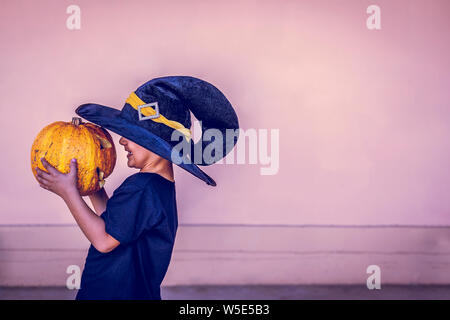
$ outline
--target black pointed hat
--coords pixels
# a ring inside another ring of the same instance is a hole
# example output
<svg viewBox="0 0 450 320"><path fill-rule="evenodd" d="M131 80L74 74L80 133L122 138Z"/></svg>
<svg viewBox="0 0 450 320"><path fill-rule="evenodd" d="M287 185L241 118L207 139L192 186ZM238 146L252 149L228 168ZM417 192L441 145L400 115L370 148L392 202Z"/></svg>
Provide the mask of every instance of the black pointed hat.
<svg viewBox="0 0 450 320"><path fill-rule="evenodd" d="M168 76L151 79L129 95L122 110L116 109L93 103L83 104L76 109L76 113L85 119L114 132L132 141L174 163L204 181L209 185L215 186L216 182L198 167L213 164L227 155L238 141L239 129L238 118L231 104L220 90L211 84L203 80L188 76ZM201 138L197 143L193 142L190 131L191 123L190 111L200 121L202 132ZM201 151L209 148L209 157L204 156Z"/></svg>

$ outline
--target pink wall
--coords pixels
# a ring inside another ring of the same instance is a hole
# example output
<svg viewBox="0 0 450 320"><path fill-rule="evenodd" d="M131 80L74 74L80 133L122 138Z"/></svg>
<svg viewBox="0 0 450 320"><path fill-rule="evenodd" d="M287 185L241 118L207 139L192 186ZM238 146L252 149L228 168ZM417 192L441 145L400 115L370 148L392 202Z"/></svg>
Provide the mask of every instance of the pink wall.
<svg viewBox="0 0 450 320"><path fill-rule="evenodd" d="M73 219L61 199L40 188L32 176L29 166L29 154L32 142L41 128L54 121L70 121L78 104L96 102L121 108L129 93L151 78L167 75L191 75L210 81L222 90L236 108L243 129L280 129L280 167L277 176L260 176L260 165L216 165L205 169L219 184L214 189L179 169L176 174L180 223L323 224L406 224L445 225L450 224L449 169L450 152L449 99L450 1L377 0L331 1L102 1L58 1L42 0L37 1L2 1L0 13L0 101L2 116L0 120L3 143L0 202L0 224L33 223L73 223ZM125 151L118 147L118 161L115 172L107 181L106 188L109 194L134 170L126 167ZM366 28L366 9L371 3L381 6L382 30L371 31ZM81 7L81 30L68 30L66 9L72 3Z"/></svg>

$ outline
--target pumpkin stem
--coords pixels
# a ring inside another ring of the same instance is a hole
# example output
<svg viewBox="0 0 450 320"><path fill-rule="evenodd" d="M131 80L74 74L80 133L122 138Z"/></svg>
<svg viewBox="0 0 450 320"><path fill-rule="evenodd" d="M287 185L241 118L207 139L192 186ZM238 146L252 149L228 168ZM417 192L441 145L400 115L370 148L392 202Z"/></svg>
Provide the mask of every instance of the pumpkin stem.
<svg viewBox="0 0 450 320"><path fill-rule="evenodd" d="M72 120L72 124L76 126L77 126L82 123L82 119L78 117L73 117Z"/></svg>

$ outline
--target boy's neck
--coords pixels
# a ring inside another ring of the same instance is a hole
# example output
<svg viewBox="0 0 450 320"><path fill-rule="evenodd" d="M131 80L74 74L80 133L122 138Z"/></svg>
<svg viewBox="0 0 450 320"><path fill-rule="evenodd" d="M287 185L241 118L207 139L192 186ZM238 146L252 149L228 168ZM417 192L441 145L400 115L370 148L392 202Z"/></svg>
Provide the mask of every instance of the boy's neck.
<svg viewBox="0 0 450 320"><path fill-rule="evenodd" d="M155 173L160 175L164 178L172 182L176 182L174 180L174 175L172 163L166 160L160 162L155 166L149 167L147 168L145 167L140 170L140 172L148 172Z"/></svg>

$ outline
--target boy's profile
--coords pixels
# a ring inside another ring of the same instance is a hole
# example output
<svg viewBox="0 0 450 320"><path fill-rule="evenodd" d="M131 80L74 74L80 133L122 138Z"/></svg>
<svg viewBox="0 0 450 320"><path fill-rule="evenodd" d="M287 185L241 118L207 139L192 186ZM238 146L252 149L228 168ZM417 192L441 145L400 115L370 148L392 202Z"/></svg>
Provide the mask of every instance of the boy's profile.
<svg viewBox="0 0 450 320"><path fill-rule="evenodd" d="M69 174L63 174L54 168L43 158L42 163L48 172L37 169L40 186L59 195L64 200L80 228L91 243L82 276L81 286L76 299L161 299L160 286L170 262L178 224L174 173L172 163L172 153L180 140L173 141L173 134L176 130L190 145L191 151L198 147L204 148L221 140L220 153L223 158L237 143L237 135L232 142L226 140L202 139L206 130L213 129L224 134L227 129L239 129L238 119L232 106L221 92L208 82L187 75L156 78L147 82L130 95L121 111L97 104L86 104L77 108L76 113L82 117L120 135L119 142L127 152L127 167L140 169L124 181L109 198L103 188L89 197L96 212L92 211L80 195L76 187L77 169L76 161L71 161ZM192 158L183 156L183 162L173 162L210 185L216 186L214 181L196 165L210 165L211 161L197 158L194 162L185 160ZM200 141L194 144L190 136L190 111L201 122L202 134ZM214 162L221 160L216 155Z"/></svg>

